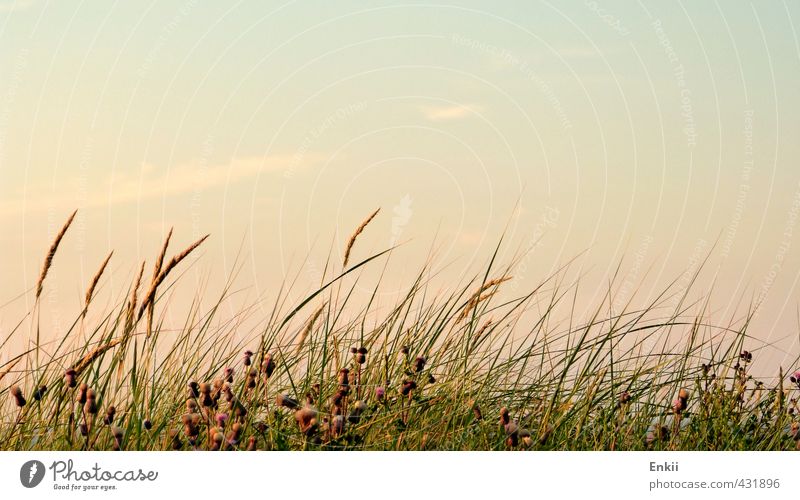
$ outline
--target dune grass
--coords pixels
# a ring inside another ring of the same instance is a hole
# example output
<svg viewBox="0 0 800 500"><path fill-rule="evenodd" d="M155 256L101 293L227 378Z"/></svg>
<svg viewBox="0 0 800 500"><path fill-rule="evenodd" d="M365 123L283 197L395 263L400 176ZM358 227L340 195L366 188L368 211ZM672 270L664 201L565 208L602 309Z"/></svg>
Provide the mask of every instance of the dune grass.
<svg viewBox="0 0 800 500"><path fill-rule="evenodd" d="M482 271L447 290L433 290L434 268L424 262L405 293L391 307L379 306L380 281L364 303L354 303L362 271L387 264L391 249L358 260L357 239L377 213L368 216L348 241L342 266L329 259L319 288L295 303L290 300L291 283L285 284L252 335L241 333L246 319L264 314L254 305L228 318L222 307L233 293L231 282L209 308L195 300L178 332L162 327L170 290L183 263L205 240L205 236L168 260L171 231L153 265L142 263L123 301L107 313L91 314L96 290L112 256L108 256L88 286L83 306L63 340L40 343L39 303L54 256L74 213L47 254L28 319L32 328L16 327L0 344L8 361L0 366L0 450L741 450L792 450L798 447L797 393L800 373L787 376L780 367L768 383L754 378L748 373L761 344L748 334L751 312L735 325L715 326L706 321L704 304L688 303L688 290L666 290L644 308L614 311L609 291L588 320L578 321L573 312L578 282L568 282L560 269L527 293L510 297L505 289L518 261L503 266L496 262L497 251ZM27 336L29 349L9 353L11 339ZM87 337L77 349L71 341L80 331Z"/></svg>

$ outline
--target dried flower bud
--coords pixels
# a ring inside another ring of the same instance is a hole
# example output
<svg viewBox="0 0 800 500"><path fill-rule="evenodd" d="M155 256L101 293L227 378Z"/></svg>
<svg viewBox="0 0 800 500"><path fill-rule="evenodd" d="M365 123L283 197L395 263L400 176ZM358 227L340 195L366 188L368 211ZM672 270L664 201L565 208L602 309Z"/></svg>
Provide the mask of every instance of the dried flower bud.
<svg viewBox="0 0 800 500"><path fill-rule="evenodd" d="M83 405L86 403L86 399L88 390L88 386L86 383L82 383L79 388L78 393L76 397L76 401L79 405Z"/></svg>
<svg viewBox="0 0 800 500"><path fill-rule="evenodd" d="M152 429L152 424L151 420L147 419L146 418L143 422L143 425L144 429L148 431Z"/></svg>
<svg viewBox="0 0 800 500"><path fill-rule="evenodd" d="M295 412L295 418L301 431L302 432L307 435L311 435L316 431L317 421L317 409L311 406L305 406Z"/></svg>
<svg viewBox="0 0 800 500"><path fill-rule="evenodd" d="M76 371L70 368L71 369L66 370L64 380L64 385L70 388L74 388L77 384Z"/></svg>
<svg viewBox="0 0 800 500"><path fill-rule="evenodd" d="M278 406L285 407L291 409L296 409L299 407L299 403L294 399L284 394L278 394L276 397L276 403Z"/></svg>
<svg viewBox="0 0 800 500"><path fill-rule="evenodd" d="M506 407L502 407L500 411L500 423L504 426L508 425L510 422L510 417L508 409Z"/></svg>
<svg viewBox="0 0 800 500"><path fill-rule="evenodd" d="M343 368L339 370L337 377L338 382L341 386L345 386L349 385L349 371L347 368Z"/></svg>
<svg viewBox="0 0 800 500"><path fill-rule="evenodd" d="M231 427L231 429L227 436L226 435L227 444L232 446L238 444L241 437L242 431L242 425L236 421Z"/></svg>
<svg viewBox="0 0 800 500"><path fill-rule="evenodd" d="M419 372L420 372L424 369L426 362L426 358L423 356L419 356L415 359L414 366L414 371L418 373Z"/></svg>
<svg viewBox="0 0 800 500"><path fill-rule="evenodd" d="M512 422L508 422L504 427L505 432L507 437L506 442L509 447L517 447L519 440L519 429L516 423Z"/></svg>
<svg viewBox="0 0 800 500"><path fill-rule="evenodd" d="M330 429L331 437L337 437L343 434L345 426L345 419L343 415L334 416L331 422Z"/></svg>
<svg viewBox="0 0 800 500"><path fill-rule="evenodd" d="M86 402L84 406L84 411L88 414L95 415L98 411L98 407L96 401L96 397L94 391L90 389L87 393L87 398Z"/></svg>
<svg viewBox="0 0 800 500"><path fill-rule="evenodd" d="M21 390L18 386L14 385L15 386L11 386L10 391L11 396L15 399L15 405L21 408L25 406L27 402L23 395Z"/></svg>
<svg viewBox="0 0 800 500"><path fill-rule="evenodd" d="M215 417L216 422L218 426L224 428L226 423L228 419L228 415L224 413L217 413Z"/></svg>
<svg viewBox="0 0 800 500"><path fill-rule="evenodd" d="M473 403L472 408L473 413L475 418L475 420L482 420L482 412L479 406L478 405Z"/></svg>
<svg viewBox="0 0 800 500"><path fill-rule="evenodd" d="M679 415L686 409L687 405L687 404L685 399L677 398L679 399L674 400L672 406L674 413Z"/></svg>
<svg viewBox="0 0 800 500"><path fill-rule="evenodd" d="M270 378L273 373L275 368L275 364L271 353L267 353L264 357L261 368L263 374L265 374L266 378Z"/></svg>
<svg viewBox="0 0 800 500"><path fill-rule="evenodd" d="M406 396L410 395L413 390L416 389L417 385L415 381L411 380L404 380L402 384L401 389L400 391L402 395Z"/></svg>
<svg viewBox="0 0 800 500"><path fill-rule="evenodd" d="M527 429L521 429L519 432L519 437L522 443L522 445L526 447L526 448L530 448L532 445L532 440L530 431Z"/></svg>
<svg viewBox="0 0 800 500"><path fill-rule="evenodd" d="M228 383L233 383L234 373L234 369L231 367L229 367L224 370L223 380Z"/></svg>
<svg viewBox="0 0 800 500"><path fill-rule="evenodd" d="M679 393L678 397L681 399L686 400L688 399L690 395L688 390L684 388L679 389Z"/></svg>
<svg viewBox="0 0 800 500"><path fill-rule="evenodd" d="M106 412L104 419L104 423L107 425L112 425L114 421L116 411L115 406L111 405L112 406L109 406Z"/></svg>
<svg viewBox="0 0 800 500"><path fill-rule="evenodd" d="M198 397L200 393L200 389L198 383L195 381L191 381L187 384L188 388L188 393L189 397L193 398L197 398ZM206 385L208 384L203 384Z"/></svg>
<svg viewBox="0 0 800 500"><path fill-rule="evenodd" d="M123 429L117 426L112 426L111 428L111 432L114 439L120 444L124 436L124 432Z"/></svg>
<svg viewBox="0 0 800 500"><path fill-rule="evenodd" d="M173 429L169 432L171 439L171 448L174 450L180 450L183 445L178 431Z"/></svg>
<svg viewBox="0 0 800 500"><path fill-rule="evenodd" d="M375 388L375 393L376 399L379 401L383 401L385 397L385 391L384 387L380 386Z"/></svg>
<svg viewBox="0 0 800 500"><path fill-rule="evenodd" d="M244 366L250 366L252 363L251 357L252 359L253 352L247 349L244 353L243 358L243 362Z"/></svg>
<svg viewBox="0 0 800 500"><path fill-rule="evenodd" d="M255 436L251 436L248 438L247 451L255 451L257 448L257 440Z"/></svg>
<svg viewBox="0 0 800 500"><path fill-rule="evenodd" d="M33 396L34 400L39 401L43 398L47 390L48 389L46 385L41 385L34 391Z"/></svg>

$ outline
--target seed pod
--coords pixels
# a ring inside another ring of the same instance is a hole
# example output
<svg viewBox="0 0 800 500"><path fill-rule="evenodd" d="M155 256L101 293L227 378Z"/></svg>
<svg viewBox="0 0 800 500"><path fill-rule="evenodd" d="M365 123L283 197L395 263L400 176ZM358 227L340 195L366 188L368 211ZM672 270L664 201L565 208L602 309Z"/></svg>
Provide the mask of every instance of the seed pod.
<svg viewBox="0 0 800 500"><path fill-rule="evenodd" d="M681 388L679 392L679 396L677 396L681 399L686 400L688 399L690 395L688 390L684 388Z"/></svg>
<svg viewBox="0 0 800 500"><path fill-rule="evenodd" d="M143 427L148 431L152 429L152 423L149 419L145 419L143 422Z"/></svg>
<svg viewBox="0 0 800 500"><path fill-rule="evenodd" d="M248 438L247 451L255 451L256 447L257 441L255 436L251 436Z"/></svg>
<svg viewBox="0 0 800 500"><path fill-rule="evenodd" d="M418 373L422 371L424 369L426 362L426 358L423 356L419 356L415 359L414 366L414 371Z"/></svg>
<svg viewBox="0 0 800 500"><path fill-rule="evenodd" d="M231 367L229 367L224 370L224 374L223 378L226 382L231 383L233 383L234 377L234 369Z"/></svg>

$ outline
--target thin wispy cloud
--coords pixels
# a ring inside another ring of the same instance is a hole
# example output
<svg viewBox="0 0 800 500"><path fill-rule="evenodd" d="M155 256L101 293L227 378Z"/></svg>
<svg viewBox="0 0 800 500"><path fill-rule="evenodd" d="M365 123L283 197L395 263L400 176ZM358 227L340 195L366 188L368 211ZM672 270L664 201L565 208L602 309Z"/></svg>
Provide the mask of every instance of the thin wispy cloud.
<svg viewBox="0 0 800 500"><path fill-rule="evenodd" d="M479 112L483 109L481 106L473 105L450 105L446 106L424 106L420 108L425 118L431 121L441 121L462 119Z"/></svg>
<svg viewBox="0 0 800 500"><path fill-rule="evenodd" d="M326 156L321 153L307 152L300 157L296 155L273 155L265 157L256 156L236 158L227 163L210 165L200 160L182 164L169 168L146 163L137 171L115 172L98 181L87 184L85 188L69 189L69 185L54 192L51 185L30 188L27 193L21 193L0 201L0 216L16 215L24 211L68 210L76 208L93 208L140 202L152 199L165 199L232 186L248 180L253 180L260 175L279 175L283 172L307 168L322 161Z"/></svg>
<svg viewBox="0 0 800 500"><path fill-rule="evenodd" d="M9 1L4 1L0 2L0 13L5 13L22 11L28 9L36 3L36 0L11 0Z"/></svg>

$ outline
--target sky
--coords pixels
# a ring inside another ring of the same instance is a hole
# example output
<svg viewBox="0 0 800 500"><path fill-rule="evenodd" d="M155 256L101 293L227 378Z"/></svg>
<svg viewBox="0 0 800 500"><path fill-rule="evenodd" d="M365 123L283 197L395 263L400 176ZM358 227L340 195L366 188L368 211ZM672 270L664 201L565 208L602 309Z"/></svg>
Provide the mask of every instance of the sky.
<svg viewBox="0 0 800 500"><path fill-rule="evenodd" d="M238 268L236 283L256 298L274 294L286 276L297 276L297 296L316 285L329 253L339 261L349 234L374 208L382 211L359 240L356 252L360 258L401 242L385 279L385 290L401 290L435 245L444 283L483 266L504 233L501 261L527 251L511 287L521 293L575 257L581 278L580 306L588 311L602 299L612 275L617 274L616 308L630 300L644 304L672 282L681 288L704 261L697 296L712 293L711 312L721 321L742 316L741 304L760 303L753 330L779 360L797 355L800 258L797 221L800 210L800 96L799 4L791 2L444 1L160 1L156 2L0 0L0 305L0 333L9 330L32 304L35 283L49 242L73 209L79 213L48 280L43 321L57 338L77 311L87 283L110 250L116 252L102 290L110 303L125 290L141 260L153 260L168 229L175 227L174 248L211 233L192 269L193 282L217 291Z"/></svg>

